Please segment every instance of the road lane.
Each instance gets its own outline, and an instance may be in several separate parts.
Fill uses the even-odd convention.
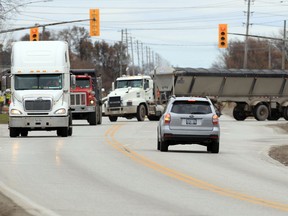
[[[169,152],[157,152],[156,147],[156,122],[128,120],[122,119],[112,124],[105,117],[101,126],[91,126],[79,121],[74,122],[74,133],[72,137],[64,138],[56,136],[55,132],[34,132],[26,138],[9,138],[6,130],[1,127],[0,134],[1,143],[0,154],[0,169],[1,181],[6,185],[26,197],[33,202],[60,215],[182,215],[286,215],[288,202],[287,193],[287,168],[275,162],[265,154],[271,145],[286,144],[287,135],[266,126],[272,122],[258,122],[254,120],[238,122],[224,115],[221,119],[221,135],[220,154],[208,154],[205,147],[199,146],[174,146],[169,148]],[[166,170],[172,170],[172,174],[166,175],[159,166]],[[274,208],[282,204],[282,210]],[[136,152],[132,154],[136,159],[131,158],[131,152]],[[246,196],[252,197],[249,202]],[[188,179],[185,183],[181,178]],[[225,192],[237,193],[232,195]],[[151,164],[146,166],[147,160]],[[192,179],[194,184],[188,183]],[[283,120],[276,123],[285,123]],[[246,195],[242,198],[239,194]]]

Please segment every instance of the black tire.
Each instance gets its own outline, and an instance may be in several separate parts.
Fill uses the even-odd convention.
[[[16,128],[9,128],[10,137],[15,137],[19,136],[19,130]]]
[[[117,116],[109,116],[109,120],[112,122],[116,122],[118,118]]]
[[[261,105],[258,105],[255,107],[254,114],[255,119],[259,121],[264,121],[268,118],[269,114],[269,110],[267,106],[263,104],[259,104]]]
[[[157,150],[160,150],[160,141],[158,129],[157,131]]]
[[[160,151],[163,152],[167,152],[168,150],[169,145],[168,145],[167,141],[162,141],[160,138],[159,148],[160,146]]]
[[[97,124],[100,124],[98,125],[102,124],[102,107],[101,106],[97,109],[98,115],[98,119]]]
[[[243,106],[236,106],[235,108],[234,106],[233,112],[233,116],[235,120],[240,121],[244,121],[247,117],[245,112],[243,108],[241,107]]]
[[[70,126],[68,130],[68,136],[72,136],[73,130],[74,129]]]
[[[281,113],[276,109],[272,109],[267,119],[271,121],[275,121],[279,120],[280,116],[281,118]]]
[[[28,130],[24,129],[23,128],[20,132],[21,136],[23,137],[27,137],[28,135]]]
[[[144,121],[145,119],[146,113],[146,109],[144,105],[142,104],[140,104],[137,109],[137,116],[136,116],[138,121]]]
[[[288,121],[288,107],[284,107],[283,109],[283,113],[282,114],[284,119]]]
[[[57,136],[66,137],[68,136],[69,132],[69,128],[67,127],[62,127],[64,128],[57,129]]]
[[[211,152],[212,153],[219,153],[219,141],[213,141],[213,142],[208,145],[210,146],[207,146],[207,151]]]
[[[96,112],[92,112],[94,113],[90,113],[88,118],[90,119],[88,121],[90,125],[96,125],[97,121],[97,117]]]
[[[150,121],[159,121],[160,117],[161,116],[149,115],[147,116]]]

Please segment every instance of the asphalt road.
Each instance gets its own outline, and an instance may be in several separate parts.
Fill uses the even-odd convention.
[[[288,168],[268,156],[268,151],[271,146],[287,144],[288,135],[270,124],[287,124],[287,121],[268,122],[258,122],[253,119],[242,122],[238,122],[228,116],[221,116],[220,121],[221,125],[220,154],[207,153],[206,148],[198,145],[188,146],[170,146],[168,152],[160,152],[156,150],[156,122],[120,119],[115,123],[110,123],[108,119],[104,117],[102,125],[90,126],[84,121],[74,121],[73,136],[66,138],[57,137],[55,132],[31,132],[27,138],[10,138],[8,134],[7,125],[0,125],[0,187],[2,192],[32,215],[90,216],[99,215],[155,215],[224,216],[251,215],[272,216],[288,215]]]

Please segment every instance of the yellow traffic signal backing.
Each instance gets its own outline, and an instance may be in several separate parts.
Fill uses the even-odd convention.
[[[31,28],[30,31],[30,41],[39,41],[39,31],[38,27],[34,27],[36,28]]]
[[[227,48],[228,46],[228,33],[227,24],[219,24],[218,31],[218,48]]]
[[[100,36],[100,14],[99,9],[90,9],[90,36]]]

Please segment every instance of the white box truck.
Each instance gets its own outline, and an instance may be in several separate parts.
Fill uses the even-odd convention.
[[[45,130],[47,131],[56,130],[58,136],[66,137],[72,135],[72,119],[70,107],[70,65],[68,49],[68,44],[63,41],[22,41],[20,42],[15,42],[12,47],[11,62],[11,99],[9,107],[9,121],[8,125],[10,132],[10,137],[27,136],[29,131],[36,130]]]

